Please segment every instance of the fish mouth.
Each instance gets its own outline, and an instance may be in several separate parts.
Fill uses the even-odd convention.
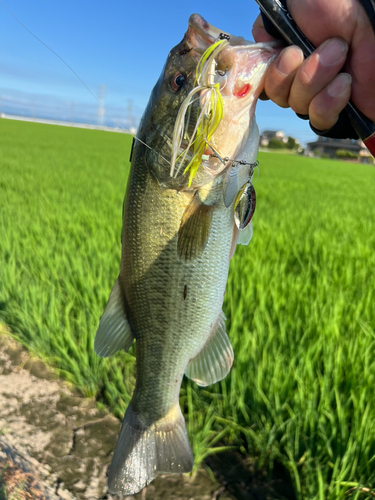
[[[250,125],[265,68],[275,54],[275,49],[268,44],[254,44],[241,37],[233,36],[211,25],[200,15],[192,14],[189,19],[189,24],[184,41],[191,50],[191,54],[197,63],[197,74],[193,90],[188,94],[181,107],[176,120],[173,137],[170,177],[176,177],[190,168],[189,186],[200,167],[210,175],[215,176],[222,174],[229,166],[237,154],[238,147],[234,148],[233,143],[226,139],[229,125],[235,143],[242,142],[247,129],[246,123]],[[195,115],[189,107],[192,103],[200,100],[200,109],[194,124],[190,123],[191,117]],[[234,136],[232,128],[241,122],[241,133]],[[225,106],[231,111],[223,122]],[[197,129],[196,123],[198,119],[200,124]],[[244,120],[245,115],[249,116]]]
[[[195,34],[196,42],[192,48],[196,48],[203,49],[200,45],[204,45],[204,50],[215,41],[215,34],[212,28],[216,29],[209,24],[203,17],[198,14],[192,14],[190,17],[188,22],[189,26]]]
[[[188,24],[188,29],[185,35],[185,40],[188,46],[193,52],[193,57],[198,61],[201,55],[205,52],[207,48],[213,44],[219,39],[220,35],[228,35],[229,45],[244,45],[251,43],[242,37],[231,35],[225,31],[215,27],[206,21],[203,17],[198,14],[192,14],[189,19]]]
[[[230,36],[229,43],[236,46],[241,45],[246,45],[252,43],[252,42],[246,40],[242,37],[236,36],[230,34],[224,30],[217,28],[206,21],[203,17],[195,13],[190,16],[188,23],[189,25],[195,33],[196,37],[196,44],[191,46],[194,50],[198,50],[207,49],[208,46],[215,42],[222,33]]]

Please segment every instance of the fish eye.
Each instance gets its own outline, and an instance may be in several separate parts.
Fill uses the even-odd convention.
[[[175,74],[171,81],[171,87],[173,91],[177,92],[184,84],[186,79],[184,75],[181,73],[179,72]]]

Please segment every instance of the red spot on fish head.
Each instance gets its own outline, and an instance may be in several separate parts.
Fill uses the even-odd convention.
[[[249,93],[251,87],[249,83],[238,82],[234,87],[233,90],[233,95],[237,97],[243,97]]]

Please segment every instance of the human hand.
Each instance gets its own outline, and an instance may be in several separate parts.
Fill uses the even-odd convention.
[[[365,11],[357,0],[287,0],[287,6],[295,22],[306,36],[318,48],[304,61],[302,52],[298,47],[292,46],[285,48],[271,65],[266,74],[265,92],[275,103],[283,107],[291,107],[296,113],[309,115],[312,126],[319,130],[329,130],[336,122],[339,115],[351,96],[354,104],[367,116],[375,122],[375,97],[373,93],[375,86],[375,36]],[[272,40],[271,36],[265,31],[260,15],[253,25],[253,35],[256,42]],[[344,73],[337,74],[342,68]]]

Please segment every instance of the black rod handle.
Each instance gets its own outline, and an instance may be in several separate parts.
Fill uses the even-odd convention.
[[[289,44],[298,46],[302,50],[305,57],[308,57],[315,50],[315,46],[309,41],[296,24],[285,6],[278,0],[255,0],[262,11],[273,24],[283,37]],[[371,153],[375,158],[375,124],[358,109],[351,100],[350,100],[344,109],[347,113],[354,128],[359,136],[364,142]]]

